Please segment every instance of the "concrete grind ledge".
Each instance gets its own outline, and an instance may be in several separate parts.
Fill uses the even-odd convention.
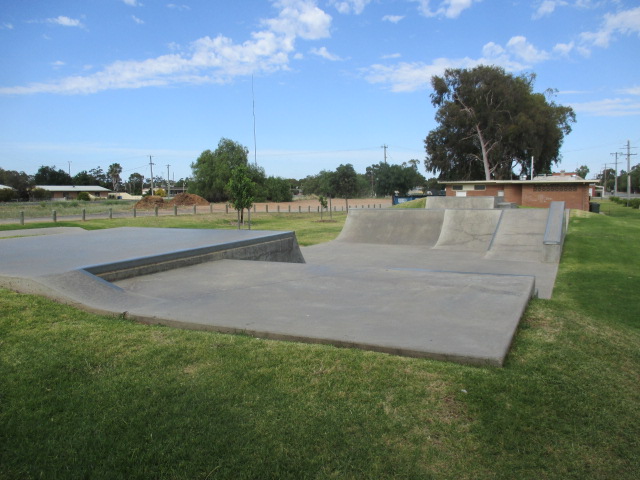
[[[122,228],[98,231],[0,240],[0,285],[16,291],[38,294],[96,313],[127,317],[140,322],[227,333],[242,333],[262,338],[324,344],[479,365],[502,365],[522,315],[536,287],[536,277],[506,270],[502,273],[458,273],[420,263],[414,255],[423,255],[426,251],[403,246],[347,244],[339,241],[300,249],[292,232]],[[450,265],[466,269],[471,263]],[[438,258],[449,258],[446,252],[438,252]]]

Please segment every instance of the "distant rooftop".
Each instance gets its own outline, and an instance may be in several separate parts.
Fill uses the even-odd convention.
[[[75,192],[73,191],[82,192],[112,192],[108,189],[100,186],[81,186],[59,185],[36,185],[36,189],[37,188],[52,192]]]

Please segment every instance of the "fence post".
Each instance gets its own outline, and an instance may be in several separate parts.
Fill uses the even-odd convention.
[[[268,213],[269,211],[268,204],[265,204],[265,212]]]
[[[298,213],[301,213],[301,206],[299,205],[298,209]]]
[[[228,209],[229,205],[227,204],[225,204],[225,214],[228,214],[229,212],[229,207]]]
[[[210,208],[210,213],[213,213],[213,204],[211,203],[209,204]]]
[[[56,210],[52,210],[52,218],[53,222],[57,222],[57,214]]]
[[[82,211],[82,221],[85,221],[86,219],[86,208],[83,208]]]
[[[277,205],[277,213],[280,213],[280,205]]]
[[[177,216],[177,205],[174,204],[174,216]]]
[[[24,225],[24,211],[20,211],[20,224],[23,225]]]
[[[112,219],[113,217],[113,209],[111,208],[109,208],[109,219]]]
[[[196,215],[197,213],[197,207],[194,203],[193,208],[193,215]]]
[[[253,206],[253,210],[255,214],[257,212],[257,208],[255,203]]]
[[[136,218],[137,216],[137,211],[135,206],[134,205],[133,212],[133,218]]]
[[[154,208],[154,212],[156,217],[158,216],[158,212],[159,208],[157,205]]]

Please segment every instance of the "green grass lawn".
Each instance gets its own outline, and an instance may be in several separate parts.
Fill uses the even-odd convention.
[[[522,321],[504,368],[482,368],[354,350],[135,324],[125,319],[94,315],[38,297],[0,291],[0,479],[58,478],[313,479],[568,479],[636,479],[640,470],[640,260],[640,211],[626,218],[587,214],[572,217],[553,300],[533,300]],[[295,230],[302,245],[335,238],[345,218],[334,215],[335,224],[291,215],[256,215],[254,228]],[[217,227],[213,217],[204,216],[144,219],[144,225],[195,228]],[[128,225],[131,219],[82,222],[89,228]],[[231,229],[232,217],[215,220]]]

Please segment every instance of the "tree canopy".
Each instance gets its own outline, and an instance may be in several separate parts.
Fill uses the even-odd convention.
[[[551,167],[560,161],[560,149],[564,136],[571,132],[571,123],[576,121],[572,108],[555,104],[549,98],[553,92],[533,93],[533,86],[535,78],[533,74],[515,76],[496,66],[479,66],[472,69],[447,69],[442,77],[434,76],[431,82],[434,91],[431,95],[432,104],[437,107],[436,118],[439,126],[430,132],[425,140],[426,158],[425,167],[428,172],[438,172],[442,180],[511,179],[517,166],[522,174],[530,174],[530,161],[534,157],[534,169],[536,173],[551,173]]]
[[[195,162],[191,164],[193,175],[188,187],[189,192],[197,194],[212,202],[226,201],[230,199],[228,186],[234,170],[238,167],[244,167],[246,176],[253,182],[254,186],[252,195],[253,201],[292,201],[290,182],[278,177],[266,177],[264,169],[248,162],[248,149],[239,143],[226,138],[221,138],[215,151],[207,150],[202,153]]]
[[[56,166],[41,166],[34,176],[35,183],[39,185],[72,185],[73,181],[68,173],[61,169],[56,170]]]

